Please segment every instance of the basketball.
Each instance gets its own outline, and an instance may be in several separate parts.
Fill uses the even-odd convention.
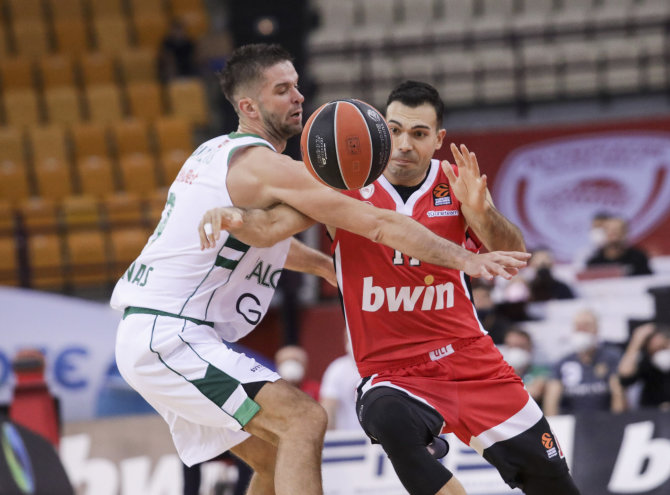
[[[336,189],[358,189],[374,182],[381,174],[389,161],[391,150],[391,134],[383,116],[374,108],[366,103],[353,99],[343,99],[329,102],[318,108],[309,118],[304,127],[301,138],[301,147],[302,159],[310,173],[318,180],[326,185]]]

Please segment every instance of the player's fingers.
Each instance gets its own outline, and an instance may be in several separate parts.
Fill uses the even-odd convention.
[[[451,185],[452,184],[453,185],[457,178],[450,163],[448,161],[444,160],[441,162],[441,166],[443,171],[447,177]]]
[[[204,250],[207,246],[208,248],[208,241],[205,234],[204,229],[204,217],[200,222],[198,226],[198,233],[200,245],[201,250]]]
[[[451,151],[453,156],[456,163],[459,168],[462,167],[466,166],[465,160],[455,143],[451,143],[450,146]]]
[[[473,170],[476,174],[476,175],[480,175],[480,171],[476,155],[473,151],[469,153],[471,165]]]

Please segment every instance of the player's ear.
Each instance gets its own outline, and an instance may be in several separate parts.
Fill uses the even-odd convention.
[[[441,149],[442,145],[443,145],[444,139],[446,136],[446,130],[443,128],[438,130],[437,134],[437,138],[435,148],[436,150]]]
[[[255,101],[249,97],[242,97],[238,102],[238,107],[240,115],[243,115],[251,118],[255,118],[258,114],[257,106]]]

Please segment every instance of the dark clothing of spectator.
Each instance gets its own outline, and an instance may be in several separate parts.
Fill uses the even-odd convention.
[[[621,385],[628,386],[633,384],[639,380],[643,383],[639,401],[639,406],[647,408],[657,408],[663,404],[670,405],[670,372],[664,372],[660,370],[651,363],[647,356],[640,359],[637,374],[629,377],[621,377]]]
[[[627,275],[647,275],[652,274],[647,255],[642,251],[633,247],[627,247],[621,255],[615,258],[609,258],[605,256],[604,249],[600,249],[591,257],[587,260],[587,266],[592,267],[610,264],[620,265],[624,266],[627,271]]]
[[[574,294],[571,288],[563,282],[554,278],[549,268],[541,268],[537,270],[535,278],[529,282],[530,298],[531,301],[546,301],[560,299],[574,299]]]
[[[563,391],[560,409],[562,414],[571,414],[588,411],[609,411],[611,406],[611,394],[609,382],[610,376],[616,374],[620,354],[612,349],[603,345],[599,345],[591,363],[586,364],[581,361],[576,353],[572,353],[558,362],[553,371],[552,378],[560,380],[563,385]]]

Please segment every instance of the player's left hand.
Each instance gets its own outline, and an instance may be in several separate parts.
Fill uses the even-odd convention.
[[[450,148],[458,169],[458,177],[455,173],[451,165],[446,161],[441,161],[441,166],[449,181],[452,191],[461,204],[471,209],[475,212],[481,212],[486,208],[487,198],[487,175],[481,175],[477,160],[475,153],[469,151],[467,147],[463,144],[459,148],[452,142]]]
[[[208,210],[204,215],[198,226],[198,230],[201,250],[214,247],[216,246],[216,242],[220,237],[221,230],[230,230],[240,227],[243,222],[242,210],[234,207],[220,207]]]

